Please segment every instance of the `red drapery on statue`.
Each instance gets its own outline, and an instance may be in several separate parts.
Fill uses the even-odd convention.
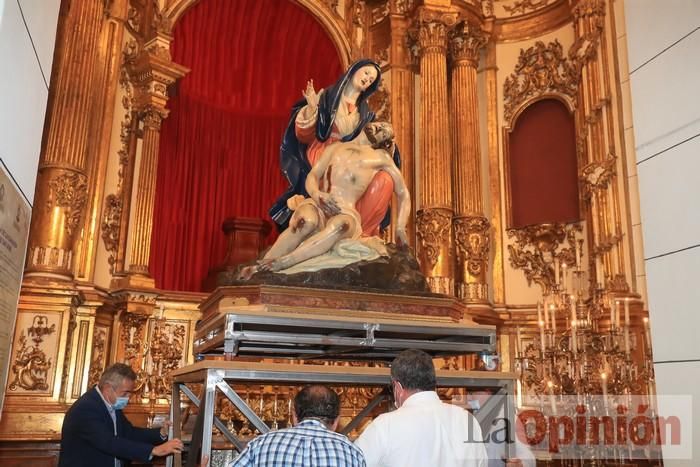
[[[190,68],[191,72],[181,81],[169,101],[170,115],[162,125],[151,248],[150,270],[159,288],[169,290],[198,291],[209,269],[224,259],[225,246],[221,225],[225,217],[238,216],[268,218],[267,209],[288,185],[279,171],[279,146],[292,104],[299,100],[309,78],[313,78],[317,89],[333,83],[343,71],[335,47],[322,27],[305,9],[287,0],[205,0],[192,7],[176,26],[172,46],[173,60]]]

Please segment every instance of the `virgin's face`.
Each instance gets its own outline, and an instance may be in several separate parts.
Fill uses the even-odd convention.
[[[377,71],[375,67],[371,65],[366,65],[357,70],[353,76],[353,84],[357,89],[361,91],[365,91],[377,78]]]

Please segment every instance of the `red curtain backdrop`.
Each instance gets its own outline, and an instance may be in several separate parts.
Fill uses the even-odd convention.
[[[267,209],[287,185],[279,169],[279,146],[292,104],[299,99],[308,79],[313,78],[317,89],[333,83],[342,72],[337,50],[320,24],[304,9],[288,0],[203,0],[190,9],[176,26],[172,46],[173,60],[190,68],[191,72],[180,82],[169,101],[170,115],[162,125],[151,248],[150,269],[159,289],[198,292],[209,269],[221,262],[225,252],[225,241],[221,228],[222,221],[229,216],[259,217],[268,219]]]
[[[518,228],[533,224],[564,222],[574,222],[580,220],[579,207],[575,131],[574,118],[563,103],[555,99],[545,99],[536,102],[526,108],[518,118],[513,131],[509,134],[509,174],[511,198],[511,228]]]

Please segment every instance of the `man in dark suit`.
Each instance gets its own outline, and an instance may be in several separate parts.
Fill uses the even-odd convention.
[[[97,386],[82,395],[67,412],[63,423],[59,467],[120,467],[127,464],[129,460],[148,461],[155,456],[165,456],[182,450],[183,445],[180,439],[167,440],[167,429],[170,423],[161,428],[145,429],[132,426],[122,412],[134,388],[137,376],[130,366],[117,362],[106,369]]]

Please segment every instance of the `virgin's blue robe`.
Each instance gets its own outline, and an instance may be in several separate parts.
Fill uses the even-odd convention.
[[[295,124],[297,115],[306,104],[307,100],[303,99],[294,104],[288,125],[284,133],[280,150],[280,167],[290,186],[287,190],[270,208],[269,213],[281,232],[287,228],[292,212],[287,206],[287,200],[295,195],[309,196],[305,188],[306,178],[311,169],[307,156],[307,145],[299,141],[296,135]],[[375,114],[371,111],[367,102],[368,97],[375,92],[379,85],[381,77],[381,71],[378,64],[368,59],[362,59],[352,64],[336,83],[321,94],[319,101],[316,128],[316,139],[322,142],[326,141],[330,136],[337,111],[341,101],[343,91],[350,82],[355,72],[366,65],[374,66],[377,71],[377,79],[365,90],[360,93],[356,103],[360,118],[359,123],[351,133],[341,138],[342,142],[350,141],[356,138],[368,123],[375,119]],[[390,214],[388,209],[380,227],[384,230],[390,221]],[[398,147],[394,153],[394,162],[400,168],[400,157]]]

